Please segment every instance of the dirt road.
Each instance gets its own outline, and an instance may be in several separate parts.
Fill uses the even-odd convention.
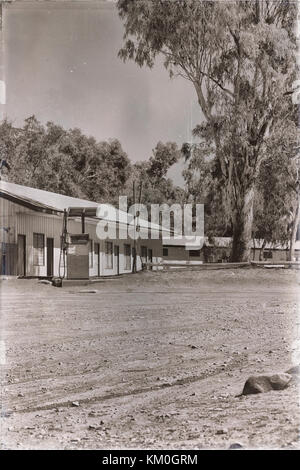
[[[144,273],[100,282],[88,287],[66,286],[60,289],[31,280],[7,280],[1,282],[1,339],[6,348],[6,363],[2,368],[2,406],[1,431],[2,449],[122,449],[153,448],[175,449],[227,448],[237,441],[247,448],[299,448],[299,391],[296,385],[285,390],[244,397],[237,397],[249,375],[284,371],[299,361],[297,339],[299,335],[299,273],[288,270],[238,269],[201,272]],[[97,293],[79,292],[93,289]]]

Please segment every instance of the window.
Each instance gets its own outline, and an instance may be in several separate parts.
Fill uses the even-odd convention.
[[[93,260],[94,262],[93,257],[94,251],[93,242],[94,244],[93,240],[89,240],[89,267],[92,268],[93,266]]]
[[[130,270],[131,268],[131,246],[129,244],[125,244],[124,247],[124,269],[126,270]]]
[[[269,251],[264,251],[264,258],[267,259],[271,259],[273,258],[273,254],[271,250],[267,250]]]
[[[166,256],[167,258],[168,254],[168,248],[163,248],[163,256],[165,257]]]
[[[45,246],[45,239],[44,234],[38,233],[33,233],[33,265],[38,266],[44,266],[45,262],[44,250]]]
[[[105,242],[105,265],[106,269],[112,269],[113,267],[113,243],[111,242]]]
[[[200,257],[200,250],[191,250],[189,251],[190,257]]]

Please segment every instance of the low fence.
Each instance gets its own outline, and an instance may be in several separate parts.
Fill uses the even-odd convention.
[[[260,267],[273,268],[294,268],[299,269],[300,267],[300,261],[275,261],[271,262],[257,261],[252,261],[250,262],[252,266]]]
[[[164,271],[168,271],[173,270],[171,271],[193,270],[191,271],[198,270],[221,269],[231,269],[248,267],[252,266],[248,262],[232,263],[201,263],[195,264],[197,263],[189,264],[187,261],[185,264],[181,263],[146,263],[146,270],[159,271],[163,270]]]
[[[237,262],[215,263],[197,263],[189,264],[189,262],[184,263],[145,263],[145,270],[158,271],[178,271],[187,270],[192,271],[211,270],[230,269],[258,267],[263,268],[283,268],[287,269],[289,268],[300,269],[300,262],[298,261],[269,262],[260,261],[252,261],[248,262]]]

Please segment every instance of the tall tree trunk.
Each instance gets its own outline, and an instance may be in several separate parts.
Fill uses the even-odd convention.
[[[254,187],[254,186],[249,187],[243,192],[235,195],[236,203],[233,212],[233,236],[231,258],[231,262],[246,262],[250,261],[251,251],[252,226],[253,218]]]
[[[295,214],[292,226],[290,241],[290,243],[288,255],[288,261],[293,261],[294,259],[295,246],[297,231],[300,221],[300,217],[299,198],[298,196],[295,210]]]

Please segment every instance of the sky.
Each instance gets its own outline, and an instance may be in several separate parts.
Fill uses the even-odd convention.
[[[132,162],[148,159],[158,141],[175,141],[180,145],[191,138],[191,124],[196,125],[201,118],[194,89],[189,82],[179,77],[171,80],[160,59],[153,69],[141,68],[131,61],[124,63],[116,56],[122,44],[124,28],[113,3],[98,1],[27,1],[22,0],[6,5],[4,13],[4,48],[6,95],[6,116],[17,126],[22,126],[25,118],[33,114],[42,122],[53,121],[68,129],[78,127],[86,134],[94,136],[98,141],[113,138],[118,138]],[[182,163],[171,170],[169,175],[178,184],[182,184]]]

